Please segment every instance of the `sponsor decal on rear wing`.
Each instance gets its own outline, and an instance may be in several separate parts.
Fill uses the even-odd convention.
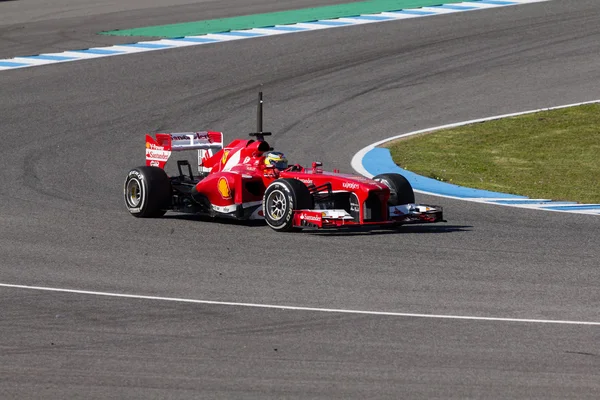
[[[199,149],[210,149],[219,150],[223,148],[223,136],[221,132],[201,131],[203,132],[188,132],[180,133],[158,134],[156,135],[157,139],[162,138],[170,140],[172,151],[190,150]]]
[[[197,132],[165,133],[157,133],[154,138],[150,135],[146,135],[146,165],[163,168],[170,157],[173,151],[198,150],[198,166],[199,172],[207,172],[211,169],[203,166],[204,161],[208,159],[223,148],[223,136],[222,132],[204,131]]]

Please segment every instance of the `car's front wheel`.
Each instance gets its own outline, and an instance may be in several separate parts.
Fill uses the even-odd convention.
[[[293,218],[294,210],[310,209],[314,206],[312,196],[305,184],[295,179],[277,179],[268,186],[263,197],[263,211],[266,223],[273,229],[280,231],[289,231],[293,229]]]
[[[390,189],[390,197],[388,200],[388,205],[393,206],[414,203],[415,199],[413,188],[406,178],[400,174],[394,173],[389,173],[385,174],[381,174],[373,177],[373,180],[383,183]]]
[[[171,196],[172,192],[170,180],[163,169],[156,167],[143,166],[132,169],[128,174],[124,184],[124,198],[127,209],[133,216],[145,218],[159,217],[165,214],[171,203]]]

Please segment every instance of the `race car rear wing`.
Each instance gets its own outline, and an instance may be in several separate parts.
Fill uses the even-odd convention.
[[[223,136],[222,132],[202,131],[200,132],[166,133],[157,133],[154,138],[150,135],[146,135],[146,165],[164,168],[173,151],[198,150],[198,173],[210,172],[211,167],[204,167],[204,162],[210,158],[217,152],[223,149]]]

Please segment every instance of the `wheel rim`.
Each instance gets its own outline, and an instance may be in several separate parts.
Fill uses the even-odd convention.
[[[397,202],[398,194],[394,187],[390,182],[385,179],[381,178],[380,178],[375,181],[377,181],[384,184],[388,187],[390,191],[390,195],[389,202]]]
[[[267,198],[267,211],[269,216],[272,220],[277,221],[281,220],[284,216],[287,210],[287,202],[285,194],[278,190],[274,190],[276,191],[271,192]]]
[[[142,194],[140,183],[136,179],[128,180],[126,191],[126,195],[129,205],[133,208],[139,207],[142,198]]]

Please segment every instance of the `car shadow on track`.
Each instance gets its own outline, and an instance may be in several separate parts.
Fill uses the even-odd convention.
[[[322,236],[348,236],[371,235],[402,234],[426,234],[460,232],[471,231],[472,226],[464,225],[400,225],[402,226],[390,227],[371,227],[349,228],[333,230],[306,230],[304,233]]]
[[[265,227],[267,226],[264,220],[240,220],[225,218],[216,218],[212,217],[193,214],[168,214],[160,218],[166,219],[204,222],[212,224],[225,225],[235,225],[243,227]]]
[[[467,231],[471,231],[472,226],[466,225],[401,225],[393,227],[372,226],[354,227],[331,229],[323,229],[323,230],[307,228],[299,232],[287,232],[291,234],[310,234],[324,236],[346,236],[369,235],[398,234],[421,234],[444,233]],[[244,227],[260,227],[267,228],[268,226],[264,220],[241,220],[222,218],[215,218],[192,214],[167,214],[161,218],[168,219],[203,222],[220,225],[230,225]]]

